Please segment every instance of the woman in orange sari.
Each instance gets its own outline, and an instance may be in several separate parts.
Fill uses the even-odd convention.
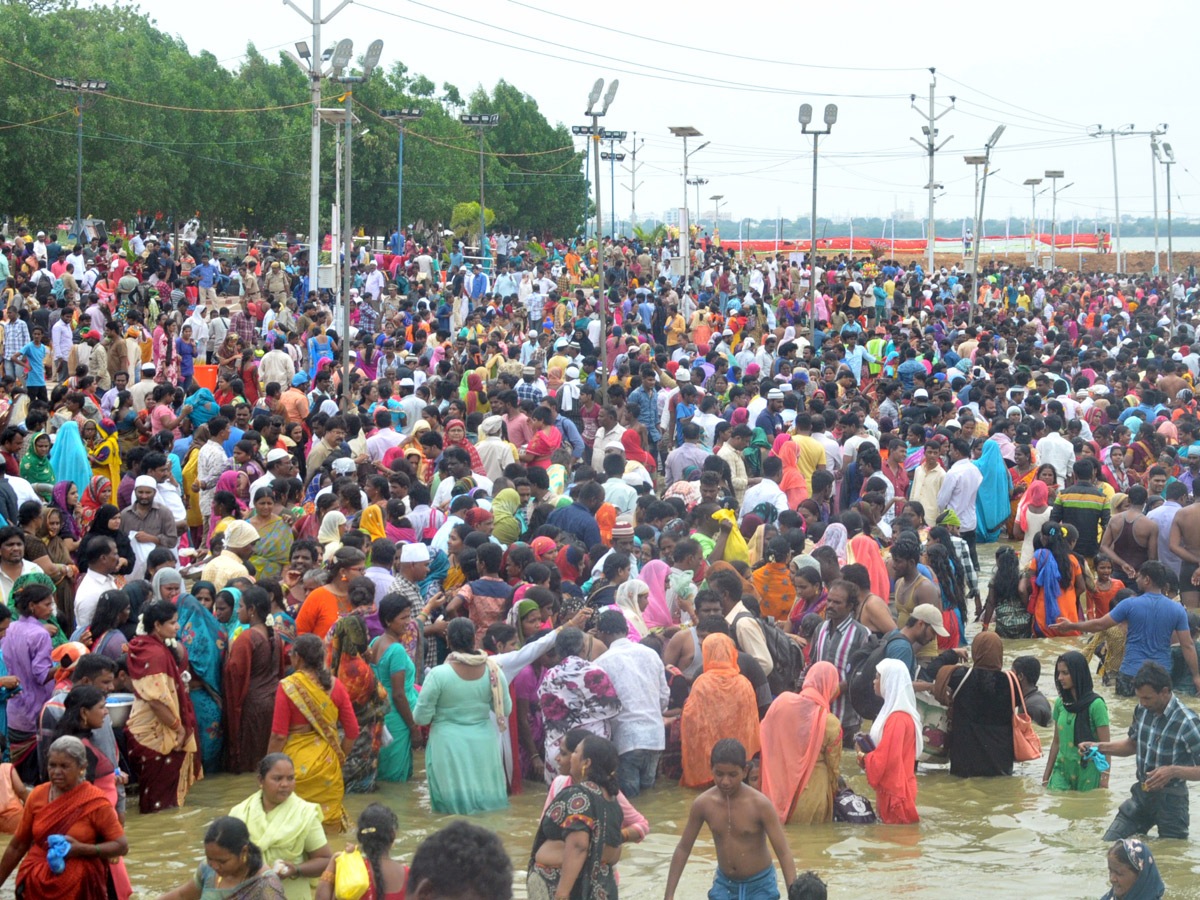
[[[139,811],[146,814],[183,805],[190,786],[202,777],[197,731],[197,722],[187,683],[182,676],[189,666],[186,652],[176,639],[179,626],[177,609],[171,602],[155,601],[142,608],[142,626],[145,633],[135,637],[128,645],[128,669],[136,697],[126,727],[129,760],[140,782]]]
[[[830,711],[830,703],[837,693],[840,679],[837,669],[829,662],[819,661],[809,669],[800,694],[789,692],[779,695],[773,702],[762,722],[762,788],[784,823],[817,824],[831,822],[833,813],[833,799],[837,786],[842,748],[842,731],[840,721]]]
[[[1016,444],[1014,450],[1015,465],[1010,471],[1013,484],[1010,502],[1011,514],[1007,524],[1009,538],[1014,538],[1014,529],[1019,519],[1019,507],[1029,487],[1035,479],[1037,471],[1032,459],[1032,450],[1030,446],[1025,444]]]
[[[783,477],[779,485],[787,497],[789,508],[795,510],[804,499],[808,497],[807,483],[799,466],[799,446],[789,435],[783,434],[776,438],[771,454],[780,458],[783,464]]]
[[[722,634],[710,634],[701,645],[704,670],[697,678],[685,703],[681,719],[681,734],[683,775],[680,784],[685,787],[702,788],[712,784],[710,754],[717,741],[727,738],[737,739],[745,746],[748,759],[757,753],[760,747],[759,726],[754,688],[740,672],[737,661],[737,650],[731,638]]]
[[[349,820],[343,805],[344,789],[342,766],[360,731],[347,689],[324,666],[324,649],[321,639],[312,634],[300,634],[291,648],[290,660],[295,672],[281,681],[277,691],[268,753],[285,752],[293,761],[296,770],[295,793],[303,799],[321,806],[326,832],[337,833],[348,829]],[[344,732],[344,737],[339,737],[338,724]]]
[[[15,894],[30,900],[86,900],[111,896],[112,887],[108,862],[128,852],[128,844],[114,808],[102,791],[86,780],[87,751],[78,737],[64,736],[54,741],[48,752],[49,781],[34,788],[28,798],[17,830],[0,861],[0,884],[4,883],[19,863]],[[50,836],[64,836],[70,847],[63,870],[56,874],[50,868],[47,852]]]
[[[1023,578],[1024,596],[1029,596],[1029,611],[1034,617],[1034,633],[1035,637],[1079,635],[1076,631],[1048,631],[1047,624],[1053,625],[1063,619],[1073,622],[1081,621],[1079,598],[1085,596],[1086,586],[1081,567],[1073,554],[1068,529],[1074,527],[1048,521],[1042,528],[1043,549],[1036,550],[1028,571]]]

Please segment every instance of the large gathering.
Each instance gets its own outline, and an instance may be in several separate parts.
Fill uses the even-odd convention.
[[[524,1],[316,0],[143,8],[100,0],[6,0],[0,13],[0,900],[852,900],[872,896],[949,900],[974,893],[1065,900],[1158,900],[1196,896],[1200,844],[1190,836],[1191,782],[1200,782],[1200,212],[1187,149],[1195,126],[1171,100],[1188,77],[1185,54],[1091,76],[1052,54],[1024,67],[979,47],[1019,46],[1058,13],[1079,45],[1161,41],[1166,9],[1040,8],[904,10],[950,34],[915,46],[912,27],[865,53],[807,37],[813,12],[770,0],[749,10],[614,3],[590,11]],[[867,0],[854,21],[895,22],[895,9]],[[1181,34],[1194,12],[1170,8]]]

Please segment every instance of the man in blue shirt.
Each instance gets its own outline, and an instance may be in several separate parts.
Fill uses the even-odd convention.
[[[215,284],[217,279],[221,274],[219,267],[213,265],[208,255],[201,255],[201,264],[192,269],[190,275],[197,283],[200,294],[199,298],[201,303],[215,303],[217,298]]]
[[[908,667],[911,676],[916,679],[918,671],[916,655],[920,649],[940,636],[948,638],[949,634],[944,626],[941,612],[933,604],[924,603],[916,605],[907,623],[898,631],[905,640],[889,640],[886,647],[885,658],[898,659]],[[922,687],[927,690],[931,689],[932,685]]]
[[[29,371],[26,376],[26,386],[31,400],[47,401],[45,361],[48,349],[44,342],[44,333],[42,327],[34,325],[32,332],[32,339],[22,347],[15,359],[18,365],[22,366],[28,363]]]
[[[596,513],[605,501],[604,487],[595,481],[584,483],[579,489],[575,500],[571,505],[555,509],[547,518],[547,523],[553,525],[583,542],[589,548],[602,542],[600,530],[596,520]]]
[[[573,458],[577,461],[582,460],[585,446],[580,433],[575,423],[560,414],[558,399],[552,396],[544,396],[540,403],[550,409],[555,416],[554,424],[560,431],[567,442],[571,445]]]
[[[628,395],[627,404],[638,404],[638,421],[646,427],[652,443],[656,444],[662,438],[658,426],[657,383],[656,374],[652,366],[646,365],[640,370],[641,384]]]
[[[902,347],[901,352],[903,360],[897,368],[897,375],[906,392],[914,391],[914,377],[919,374],[925,376],[926,370],[923,364],[916,359],[917,354],[915,349],[911,347]]]
[[[1191,674],[1196,690],[1200,694],[1200,673],[1195,645],[1191,637],[1186,611],[1182,605],[1168,598],[1162,593],[1170,578],[1166,565],[1156,560],[1151,560],[1142,566],[1136,577],[1137,586],[1142,593],[1118,603],[1105,617],[1073,623],[1061,618],[1056,625],[1048,625],[1047,629],[1052,635],[1060,631],[1101,632],[1126,621],[1127,629],[1125,653],[1116,682],[1116,693],[1120,696],[1135,696],[1133,679],[1145,661],[1153,661],[1170,672],[1172,639],[1178,642],[1184,660]]]

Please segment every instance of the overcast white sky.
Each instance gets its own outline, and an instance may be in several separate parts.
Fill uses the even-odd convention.
[[[692,157],[689,175],[710,179],[700,191],[702,209],[711,217],[712,194],[724,194],[722,217],[806,216],[811,204],[811,139],[801,136],[796,110],[806,100],[815,106],[818,123],[825,103],[839,104],[839,121],[821,147],[819,216],[888,216],[896,209],[926,216],[927,157],[909,138],[920,134],[923,117],[910,108],[909,94],[928,109],[929,65],[938,69],[937,110],[957,96],[956,109],[939,120],[940,138],[954,137],[937,156],[936,180],[947,186],[937,206],[938,217],[970,217],[973,206],[973,174],[962,156],[979,150],[998,123],[1008,126],[993,155],[985,213],[1029,217],[1031,191],[1021,183],[1050,169],[1065,169],[1058,219],[1112,217],[1113,162],[1108,138],[1088,138],[1089,124],[1150,130],[1164,121],[1179,164],[1172,171],[1175,216],[1200,216],[1200,180],[1185,170],[1200,162],[1200,132],[1188,88],[1194,80],[1192,56],[1179,38],[1200,25],[1200,4],[1148,0],[1132,5],[1111,0],[1015,0],[1001,5],[922,0],[910,5],[872,0],[815,6],[787,0],[759,0],[751,5],[610,0],[599,5],[528,0],[368,0],[350,4],[323,30],[322,43],[350,36],[360,54],[374,37],[385,40],[383,65],[400,58],[413,72],[456,84],[463,93],[503,78],[534,97],[549,120],[580,125],[594,79],[619,77],[619,93],[603,125],[643,137],[638,212],[642,219],[682,203],[682,146],[667,127],[693,125],[712,143]],[[143,4],[165,32],[185,36],[191,51],[207,50],[235,68],[249,39],[272,57],[312,31],[290,8],[274,0],[210,0],[202,5],[152,0]],[[1117,140],[1122,215],[1152,214],[1150,137],[1140,136]],[[630,176],[618,167],[617,212],[628,217]],[[1159,215],[1166,218],[1165,178],[1159,167]],[[1049,212],[1049,193],[1038,198],[1038,218]],[[340,0],[322,0],[326,15]]]

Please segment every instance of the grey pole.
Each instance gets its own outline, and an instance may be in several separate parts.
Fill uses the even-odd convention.
[[[813,136],[813,145],[812,207],[810,225],[809,284],[809,325],[810,335],[815,329],[815,268],[817,224],[818,147],[819,136],[830,134],[838,116],[838,108],[836,104],[828,104],[825,108],[823,118],[825,129],[809,129],[813,112],[811,104],[804,103],[799,110],[799,121],[802,127],[802,134]]]
[[[343,331],[341,341],[343,375],[341,388],[341,403],[343,410],[348,410],[350,402],[350,357],[349,353],[350,333],[350,289],[354,252],[353,232],[351,214],[352,172],[352,102],[352,91],[347,90],[345,97],[345,202],[344,219],[345,263],[343,267],[342,316]]]

